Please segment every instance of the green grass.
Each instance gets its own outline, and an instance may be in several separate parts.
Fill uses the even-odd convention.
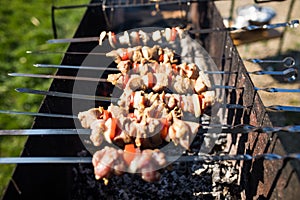
[[[26,87],[40,89],[48,89],[52,80],[7,77],[7,73],[11,72],[32,73],[55,73],[55,70],[45,69],[38,69],[33,67],[33,63],[46,63],[59,64],[63,55],[32,55],[26,54],[26,50],[37,50],[64,51],[68,45],[50,45],[45,43],[46,40],[53,38],[51,23],[51,8],[52,0],[12,0],[8,1],[0,1],[0,110],[12,110],[37,112],[42,100],[42,96],[19,94],[13,90],[18,87]],[[83,15],[85,9],[73,9],[71,10],[60,10],[56,11],[56,20],[58,27],[58,37],[72,37]],[[27,137],[6,137],[0,136],[0,157],[19,156]],[[30,128],[34,118],[27,116],[17,116],[0,114],[0,129],[17,129]],[[14,165],[0,165],[0,199],[5,189],[13,171]],[[58,0],[54,5],[64,5],[88,3],[90,0]]]

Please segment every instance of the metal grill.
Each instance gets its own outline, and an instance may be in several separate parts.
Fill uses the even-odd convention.
[[[103,185],[95,182],[92,178],[92,166],[88,164],[59,164],[55,165],[45,163],[37,165],[28,163],[27,165],[18,165],[3,199],[31,199],[35,198],[52,199],[70,199],[97,198],[119,192],[117,187],[123,184],[122,179],[114,179],[111,185],[103,189]],[[272,133],[266,134],[260,134],[251,130],[249,134],[239,134],[226,135],[229,146],[220,152],[227,154],[223,157],[203,157],[208,163],[212,160],[231,159],[230,155],[243,155],[236,158],[234,164],[239,172],[239,185],[244,185],[244,188],[240,188],[233,182],[232,193],[236,192],[237,197],[241,197],[240,192],[245,189],[244,195],[248,198],[252,198],[259,194],[267,198],[271,197],[282,174],[293,177],[293,174],[289,174],[291,170],[284,168],[290,164],[288,159],[293,158],[297,159],[298,155],[277,156],[273,154],[286,155],[276,134]],[[221,71],[238,72],[222,74],[222,85],[243,88],[238,90],[226,90],[226,104],[237,104],[245,107],[248,109],[226,109],[226,124],[232,126],[242,124],[249,124],[260,127],[272,126],[266,110],[249,76],[228,32],[224,31],[208,32],[197,36],[216,64]],[[134,0],[130,1],[102,1],[103,13],[93,6],[89,7],[73,38],[78,38],[99,35],[102,30],[113,30],[122,31],[126,29],[144,27],[143,22],[132,24],[130,16],[124,23],[111,24],[106,15],[106,11],[113,12],[114,8],[123,9],[132,8],[141,6],[174,5],[170,10],[181,9],[180,4],[188,1],[153,1]],[[41,136],[29,136],[21,157],[55,157],[59,156],[66,157],[90,157],[90,153],[82,152],[85,148],[78,135],[45,135]],[[194,28],[225,28],[220,15],[213,2],[203,2],[195,4],[198,12],[196,20],[191,22]],[[72,114],[72,104],[78,105],[80,111],[89,109],[80,99],[74,100],[51,95],[45,97],[39,111],[41,113],[58,113],[68,115]],[[35,118],[32,129],[52,129],[75,128],[73,119],[40,117]],[[74,80],[68,80],[54,79],[48,91],[73,93]],[[67,52],[90,52],[98,43],[89,42],[87,43],[71,43]],[[81,65],[86,55],[65,54],[62,65]],[[182,169],[181,174],[191,174],[193,165],[183,161],[177,169]],[[79,70],[59,69],[56,75],[65,76],[75,76]],[[213,198],[209,187],[208,187],[199,192],[200,197],[207,198]],[[99,95],[106,96],[106,91],[100,88],[112,89],[105,83],[99,83]],[[81,93],[91,95],[88,89],[92,83],[82,81],[83,87]],[[155,20],[152,25],[163,26],[168,26],[169,21]],[[139,9],[138,15],[142,16],[149,13]],[[94,77],[93,71],[87,71],[85,76]],[[159,198],[159,194],[154,191],[151,198]],[[98,106],[93,100],[88,100],[90,105]],[[220,170],[228,168],[220,163]],[[99,189],[105,190],[106,194],[100,194]],[[205,185],[205,181],[199,179],[199,183]],[[143,183],[146,188],[159,186],[151,186]],[[109,104],[101,102],[102,107]],[[271,160],[284,159],[281,161],[266,161]],[[146,19],[150,16],[146,15],[141,20]],[[299,185],[297,180],[292,183]],[[126,175],[125,179],[132,180]],[[269,155],[265,153],[275,153]],[[264,184],[259,183],[264,180]],[[177,25],[184,22],[180,21]]]

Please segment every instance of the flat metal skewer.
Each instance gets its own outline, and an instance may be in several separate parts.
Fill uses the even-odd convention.
[[[99,55],[103,56],[101,55],[106,55],[106,53],[98,52],[99,53],[95,52],[69,52],[65,51],[67,52],[61,51],[51,51],[53,52],[49,51],[31,51],[29,50],[25,52],[28,54],[62,54],[77,55]]]
[[[53,75],[39,74],[35,74],[17,73],[10,73],[8,74],[9,76],[22,77],[40,78],[50,79],[54,79],[71,80],[88,81],[103,82],[107,82],[107,79],[98,78],[84,77],[71,76],[57,75]]]
[[[91,66],[78,66],[64,65],[60,65],[44,64],[34,64],[34,67],[41,68],[48,68],[65,69],[81,69],[88,70],[105,71],[115,71],[120,72],[120,70],[116,68],[99,67]]]
[[[10,73],[7,75],[17,77],[22,77],[41,78],[45,78],[50,79],[52,78],[57,79],[76,80],[88,81],[103,82],[108,82],[107,79],[99,78],[82,77],[78,76],[66,76],[54,75],[38,74],[34,74],[16,73]],[[271,93],[282,92],[299,93],[300,91],[300,89],[296,89],[276,88],[272,87],[266,88],[261,88],[255,87],[253,88],[257,91],[262,91]],[[243,87],[239,87],[223,85],[215,85],[210,88],[211,90],[218,89],[244,89]],[[93,98],[88,98],[91,99]]]
[[[294,89],[278,88],[270,87],[266,88],[262,88],[254,87],[254,90],[258,91],[262,91],[272,93],[279,93],[277,92],[286,93],[299,93],[300,91],[300,89]],[[210,88],[211,89],[232,89],[236,90],[240,89],[244,89],[244,87],[227,86],[221,85],[215,85]]]
[[[91,134],[91,130],[89,129],[20,129],[18,130],[0,130],[0,136],[30,136],[49,135],[89,135]]]
[[[292,153],[284,155],[281,155],[273,153],[268,153],[264,154],[259,154],[253,156],[249,154],[227,155],[207,155],[189,156],[185,156],[177,157],[169,156],[165,159],[170,162],[192,162],[211,161],[215,161],[238,160],[243,160],[247,161],[259,159],[270,160],[276,160],[295,159],[300,160],[300,153]],[[92,162],[92,157],[2,157],[0,160],[0,164],[88,164]]]
[[[70,98],[86,100],[100,101],[116,103],[119,99],[120,98],[106,97],[102,96],[84,95],[80,94],[68,93],[52,91],[37,90],[26,88],[17,88],[15,89],[17,92],[24,93],[35,94],[40,95],[44,95],[57,97]]]
[[[26,115],[40,117],[48,117],[65,118],[74,119],[78,119],[78,117],[74,115],[55,114],[53,113],[45,113],[29,112],[18,111],[4,110],[0,110],[0,113],[3,114],[9,114],[22,115]]]
[[[268,127],[254,126],[246,124],[241,124],[232,126],[228,125],[216,124],[200,124],[204,127],[201,131],[201,133],[205,133],[212,128],[222,128],[222,134],[247,134],[251,132],[264,133],[286,132],[291,133],[300,133],[300,125],[287,126],[279,127]],[[28,136],[49,135],[90,135],[92,130],[88,129],[20,129],[18,130],[0,130],[0,136]],[[210,129],[205,127],[210,126]]]
[[[118,71],[119,73],[119,69],[115,68],[96,67],[94,66],[74,66],[62,65],[42,64],[34,64],[35,67],[42,68],[53,68],[72,69],[76,69],[93,70],[106,71],[104,70],[114,71]],[[246,73],[256,75],[268,75],[287,76],[291,76],[291,77],[297,74],[297,69],[293,68],[288,68],[281,71],[264,71],[262,70],[250,72],[246,72]],[[239,72],[223,71],[204,71],[204,73],[209,74],[232,74],[236,74]]]
[[[59,92],[51,91],[36,90],[27,88],[17,88],[16,90],[17,92],[33,94],[44,95],[45,95],[68,98],[73,98],[87,100],[91,100],[96,101],[94,100],[110,102],[114,103],[118,102],[119,98],[108,97],[96,96],[89,95],[75,94]],[[271,105],[273,106],[266,106],[265,108],[270,111],[283,111],[296,112],[300,112],[300,107],[290,106]],[[236,104],[224,104],[226,105],[216,103],[216,106],[224,107],[228,109],[247,109],[253,107],[251,106],[247,106]],[[283,90],[286,92],[288,91]],[[232,89],[232,88],[233,87],[229,88]]]

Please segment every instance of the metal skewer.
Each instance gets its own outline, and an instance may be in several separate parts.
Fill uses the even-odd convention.
[[[22,77],[40,78],[51,79],[55,79],[72,80],[89,81],[103,82],[107,82],[107,80],[105,79],[99,78],[81,77],[72,76],[54,75],[37,74],[33,74],[17,73],[10,73],[8,74],[9,76]]]
[[[300,107],[292,106],[273,105],[269,106],[265,106],[266,110],[269,111],[277,112],[277,111],[294,112],[300,112]],[[253,106],[245,106],[237,104],[226,104],[226,108],[231,109],[248,109],[252,107]]]
[[[281,63],[286,67],[294,67],[296,63],[294,58],[290,57],[287,57],[282,60],[273,60],[253,59],[246,59],[245,61],[251,62],[256,64],[261,63]],[[99,52],[100,53],[90,52],[74,52],[50,51],[26,51],[26,53],[31,54],[64,54],[91,55],[102,55],[106,56],[107,53]],[[34,64],[35,67],[46,68],[61,68],[80,69],[81,67],[84,68],[94,70],[102,70],[101,67],[96,67],[86,66],[88,67],[82,66],[68,66],[64,67],[64,65],[60,65],[44,64]],[[113,70],[114,68],[108,68],[109,70]],[[116,69],[114,70],[118,71],[118,69]],[[196,57],[198,56],[193,56]]]
[[[106,55],[106,53],[104,53],[98,52],[100,53],[92,52],[69,52],[57,51],[53,52],[47,51],[26,51],[27,54],[63,54],[78,55]]]
[[[105,97],[99,96],[95,96],[78,94],[74,94],[59,92],[49,91],[37,90],[25,88],[17,88],[16,90],[17,92],[33,94],[44,95],[55,96],[59,97],[72,98],[88,100],[95,100],[113,102],[115,103],[120,99],[118,98]],[[285,106],[274,105],[270,106],[267,106],[266,109],[270,111],[283,111],[296,112],[300,112],[300,107],[290,106]],[[245,106],[237,104],[228,104],[222,105],[224,104],[218,104],[216,101],[216,106],[224,107],[228,109],[247,109],[252,107],[250,106]],[[224,86],[219,86],[222,87]]]
[[[54,75],[34,74],[14,73],[10,73],[7,75],[11,76],[20,77],[42,78],[51,78],[58,79],[77,80],[91,81],[100,82],[108,82],[107,79],[97,78],[84,77],[76,76],[66,76]],[[296,93],[300,92],[300,89],[295,89],[275,88],[272,87],[268,88],[259,88],[255,87],[253,88],[257,91],[259,91],[259,90],[271,93],[281,92],[285,92]],[[215,85],[210,88],[211,89],[243,89],[243,87],[239,87],[223,85]],[[102,99],[101,99],[102,101],[104,100]],[[91,99],[93,98],[88,98]]]
[[[262,91],[272,93],[282,92],[283,93],[300,93],[300,89],[292,89],[278,88],[270,87],[266,88],[262,88],[254,87],[254,90],[258,91]],[[244,89],[244,87],[227,86],[221,85],[215,85],[210,88],[211,89],[236,89],[234,90],[240,89]]]
[[[78,117],[74,115],[55,114],[51,113],[43,113],[31,112],[15,111],[4,110],[0,110],[0,113],[3,114],[8,114],[25,115],[33,116],[46,117],[51,117],[64,118],[77,119]]]
[[[120,72],[120,70],[116,68],[99,67],[91,66],[78,66],[64,65],[60,65],[44,64],[34,64],[35,67],[40,68],[49,68],[66,69],[81,69],[88,70],[105,71],[116,71]]]
[[[26,88],[17,88],[15,89],[17,92],[24,93],[34,94],[52,96],[57,97],[70,98],[86,100],[102,101],[115,103],[120,99],[118,98],[109,97],[99,96],[88,95],[76,94],[68,93],[52,91],[37,90]]]
[[[207,124],[201,126],[205,127],[210,126],[210,128],[203,128],[200,133],[205,133],[212,128],[216,128],[217,127],[222,128],[222,134],[247,134],[251,132],[264,133],[286,132],[291,133],[300,133],[300,125],[289,126],[279,127],[270,127],[254,126],[246,124],[241,124],[232,126],[228,125],[216,124]],[[0,136],[18,136],[51,135],[90,135],[92,130],[88,129],[21,129],[19,130],[0,130]]]
[[[260,29],[273,29],[281,27],[285,27],[296,28],[299,24],[299,20],[291,20],[293,21],[283,23],[269,24],[264,25],[260,26],[253,25],[247,26],[240,28],[233,27],[225,28],[212,28],[196,30],[187,31],[193,34],[197,33],[204,34],[215,32],[228,32],[240,30],[250,31]],[[47,43],[69,43],[88,42],[94,42],[99,41],[99,37],[86,37],[84,38],[74,38],[56,39],[52,39],[47,41]]]
[[[259,159],[270,160],[276,160],[295,159],[300,160],[300,153],[292,153],[284,155],[281,155],[273,153],[268,153],[264,154],[259,154],[253,156],[249,154],[227,155],[207,155],[189,156],[185,156],[177,157],[169,156],[165,159],[170,162],[192,162],[211,161],[215,161],[238,160],[243,160],[247,161]],[[5,157],[0,159],[0,164],[81,164],[85,163],[87,164],[92,162],[92,157]]]
[[[293,68],[287,68],[282,71],[264,71],[262,70],[250,72],[246,72],[246,73],[256,75],[267,75],[280,76],[284,76],[288,77],[285,79],[291,82],[291,81],[295,81],[297,78],[297,73],[298,75],[297,69]],[[41,64],[37,64],[33,65],[36,67],[49,68],[68,69],[76,69],[95,70],[103,71],[105,70],[114,71],[118,71],[119,73],[119,69],[115,68],[96,67],[88,66],[77,66],[61,65]],[[239,72],[223,71],[204,71],[204,73],[209,74],[236,74]]]
[[[0,136],[21,136],[48,135],[89,135],[91,134],[91,130],[89,129],[22,129],[20,130],[0,130]]]

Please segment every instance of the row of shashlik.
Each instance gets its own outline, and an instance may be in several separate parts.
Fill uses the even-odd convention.
[[[135,141],[136,145],[146,147],[155,147],[161,144],[163,140],[168,142],[172,141],[176,144],[180,143],[184,147],[187,149],[190,141],[186,138],[192,138],[192,136],[196,134],[199,126],[197,123],[180,120],[184,112],[189,112],[197,118],[202,114],[206,108],[212,104],[213,98],[211,91],[204,92],[201,96],[196,94],[190,95],[166,94],[150,93],[148,94],[142,91],[137,91],[130,94],[123,93],[118,103],[120,106],[110,105],[106,111],[103,107],[94,108],[84,112],[80,112],[78,116],[83,127],[92,129],[91,140],[95,146],[99,146],[104,140],[110,143],[114,143],[122,145]],[[180,126],[182,129],[180,134],[174,133]],[[132,109],[132,113],[128,111]]]
[[[111,147],[106,147],[101,150],[96,152],[93,156],[92,162],[94,167],[94,171],[96,179],[106,179],[113,175],[120,175],[126,172],[137,173],[141,174],[143,180],[150,182],[156,181],[160,179],[160,174],[157,169],[164,167],[166,163],[165,155],[157,149],[155,150],[151,150],[149,149],[141,151],[137,148],[130,144],[125,146],[124,150],[118,149]]]
[[[125,61],[120,61],[117,66],[117,67],[123,75],[132,74],[146,75],[148,72],[157,73],[162,73],[175,75],[179,75],[190,79],[194,79],[196,80],[199,76],[199,70],[196,64],[192,63],[193,64],[182,63],[182,64],[160,63],[156,62],[138,63],[136,62],[132,63],[131,60],[123,60]]]
[[[191,94],[195,93],[200,94],[207,90],[207,85],[205,80],[200,75],[196,80],[194,79],[186,78],[182,76],[163,73],[156,73],[148,72],[146,75],[130,74],[123,75],[122,73],[114,74],[109,74],[107,80],[117,87],[121,89],[132,91],[150,89],[155,92],[161,92],[166,90],[174,93],[183,94]]]
[[[137,46],[130,48],[119,48],[110,52],[109,52],[105,55],[108,57],[112,57],[114,58],[116,63],[129,60],[134,63],[156,62],[163,63],[178,63],[179,60],[176,57],[176,55],[173,50],[172,50],[168,48],[162,48],[157,45],[152,46],[154,47],[142,46]]]
[[[166,28],[161,30],[157,30],[151,33],[144,32],[143,30],[136,31],[132,31],[130,32],[126,31],[125,30],[123,34],[115,34],[114,32],[108,31],[103,31],[100,33],[99,40],[99,45],[102,45],[105,38],[108,38],[109,43],[111,47],[115,48],[118,45],[134,46],[137,45],[146,45],[151,41],[158,43],[166,42],[170,43],[175,41],[177,37],[178,38],[182,38],[184,34],[184,30],[178,27],[173,27],[171,28]]]

